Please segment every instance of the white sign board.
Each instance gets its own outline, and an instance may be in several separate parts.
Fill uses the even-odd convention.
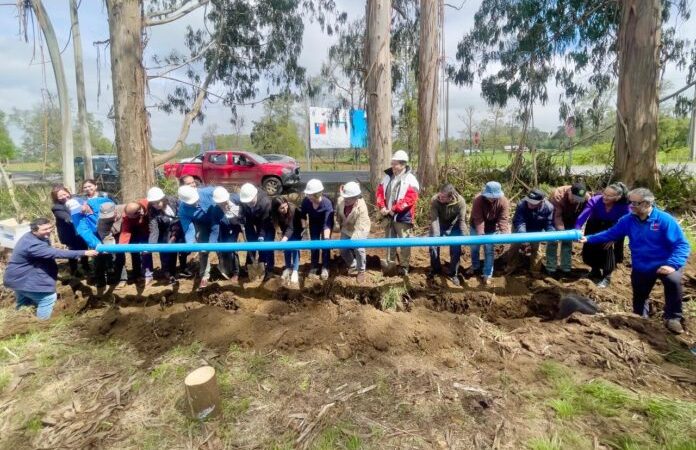
[[[351,133],[351,129],[348,110],[344,109],[336,109],[317,107],[310,107],[309,113],[310,117],[310,147],[313,149],[333,149],[350,148],[351,144],[350,137]]]

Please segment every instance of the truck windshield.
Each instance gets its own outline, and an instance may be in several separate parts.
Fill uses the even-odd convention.
[[[270,162],[260,155],[256,154],[252,152],[245,152],[246,154],[247,155],[257,163],[260,164],[267,163]]]

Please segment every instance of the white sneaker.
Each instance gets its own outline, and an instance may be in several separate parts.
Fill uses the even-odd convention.
[[[322,268],[321,273],[321,277],[320,275],[321,280],[328,280],[329,276],[329,273],[327,269],[326,268]]]
[[[280,277],[284,280],[286,280],[290,277],[292,270],[288,268],[285,268],[282,273],[282,277]]]
[[[294,284],[298,284],[299,282],[299,275],[298,271],[292,271],[291,275],[290,276],[290,283]]]

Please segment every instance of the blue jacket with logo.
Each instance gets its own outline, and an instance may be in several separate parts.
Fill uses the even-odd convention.
[[[96,197],[90,199],[86,202],[92,210],[92,214],[85,214],[81,212],[76,214],[73,214],[71,218],[77,234],[82,238],[90,249],[95,249],[97,245],[101,244],[101,240],[97,232],[97,226],[99,219],[99,213],[101,205],[105,203],[114,203],[109,197]]]
[[[586,237],[588,242],[593,244],[609,242],[628,236],[632,257],[632,264],[635,271],[640,272],[653,273],[660,267],[666,265],[678,270],[686,264],[690,251],[690,246],[680,226],[671,215],[655,207],[644,222],[636,214],[629,214],[622,217],[614,226],[603,232]]]

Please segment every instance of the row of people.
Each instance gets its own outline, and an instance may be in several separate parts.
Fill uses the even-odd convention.
[[[54,209],[60,240],[72,250],[94,249],[100,243],[236,242],[242,234],[246,241],[273,241],[280,230],[282,240],[329,239],[334,229],[340,230],[340,239],[361,239],[370,235],[371,219],[358,182],[344,184],[335,205],[326,194],[320,180],[309,180],[304,191],[306,197],[297,206],[284,197],[272,199],[252,184],[243,185],[239,193],[230,193],[222,187],[197,186],[193,177],[183,177],[176,197],[166,196],[160,188],[152,187],[143,200],[117,206],[110,197],[98,193],[95,185],[84,186],[84,197],[73,197],[62,185],[53,188]],[[689,253],[688,243],[674,219],[655,208],[653,195],[641,189],[630,192],[621,182],[612,184],[593,196],[582,183],[559,187],[549,194],[534,188],[518,203],[510,220],[510,203],[498,182],[490,181],[473,200],[468,216],[466,200],[449,184],[430,199],[431,211],[430,235],[434,236],[537,232],[584,228],[587,236],[582,251],[583,260],[591,267],[590,274],[601,288],[608,286],[614,269],[623,258],[623,240],[631,233],[620,227],[640,216],[641,204],[650,210],[644,220],[649,223],[653,213],[667,225],[650,225],[659,233],[649,234],[671,257],[667,259],[652,259],[644,264],[635,262],[643,250],[631,243],[634,272],[642,274],[634,280],[634,302],[637,310],[645,301],[654,281],[644,274],[655,268],[654,273],[671,291],[667,319],[680,318],[681,286],[670,281],[680,276]],[[383,223],[386,237],[400,238],[412,236],[420,186],[409,166],[407,153],[397,150],[376,191],[376,205]],[[122,285],[126,283],[125,255],[97,255],[94,273],[96,285],[114,284]],[[560,242],[560,265],[558,243],[550,242],[546,247],[545,271],[553,277],[571,272],[572,242]],[[472,246],[469,275],[480,274],[484,284],[490,283],[494,264],[494,245],[483,245],[483,260],[480,246]],[[190,276],[186,268],[187,254],[162,253],[162,274],[172,283],[179,276]],[[403,276],[409,273],[410,247],[387,249],[382,264],[385,269],[396,268]],[[365,248],[340,251],[350,270],[361,283],[365,281],[366,257]],[[509,250],[508,272],[515,270],[527,254],[534,261],[539,249],[539,244],[515,244]],[[220,275],[237,281],[241,268],[236,252],[222,252],[218,255]],[[152,254],[131,254],[133,267],[147,284],[153,279]],[[328,279],[329,250],[313,250],[311,254],[310,273]],[[293,283],[299,282],[299,251],[287,251],[282,277]],[[261,262],[267,279],[274,271],[274,252],[247,252],[247,263]],[[452,246],[447,276],[458,285],[461,246]],[[197,275],[204,288],[210,278],[209,254],[201,251]],[[432,277],[442,271],[439,247],[430,248]]]

